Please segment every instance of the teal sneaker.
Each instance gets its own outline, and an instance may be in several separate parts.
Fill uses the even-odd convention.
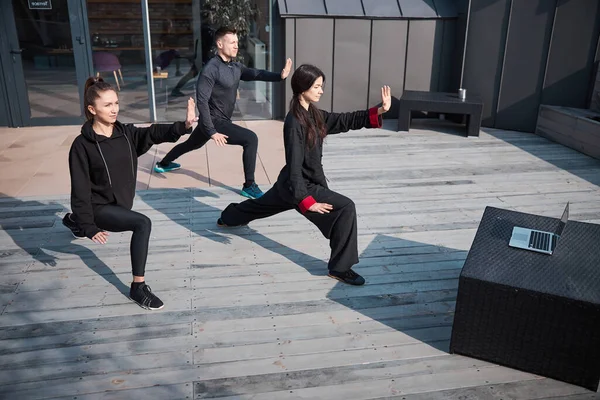
[[[255,199],[260,198],[264,194],[261,190],[256,184],[257,183],[252,183],[251,186],[247,187],[242,187],[241,194],[243,196],[251,199]]]
[[[181,165],[177,163],[172,162],[167,166],[163,166],[158,162],[157,162],[154,167],[154,171],[158,173],[164,173],[169,172],[180,169]]]

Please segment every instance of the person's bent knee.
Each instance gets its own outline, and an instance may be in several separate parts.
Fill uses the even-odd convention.
[[[248,146],[251,147],[257,147],[258,145],[258,136],[252,131],[248,131],[244,138],[244,147]]]
[[[183,142],[186,143],[187,143],[189,147],[193,150],[196,150],[202,147],[206,141],[207,140],[202,140],[204,139],[200,137],[192,138],[190,137],[187,142]]]
[[[348,204],[344,207],[347,211],[345,212],[347,212],[355,216],[356,216],[356,208],[355,204],[351,199]]]
[[[146,216],[141,214],[140,215],[136,222],[135,226],[135,230],[147,232],[150,232],[152,227],[152,223],[150,219]]]
[[[347,212],[351,212],[356,213],[356,208],[355,204],[352,199],[346,198],[345,197],[346,202],[345,200],[343,204],[340,208],[345,210]]]

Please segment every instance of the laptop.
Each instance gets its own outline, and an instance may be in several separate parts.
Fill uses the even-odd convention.
[[[567,203],[557,228],[554,233],[513,226],[512,235],[508,246],[548,254],[552,254],[557,244],[557,242],[568,220],[569,210],[569,203]]]

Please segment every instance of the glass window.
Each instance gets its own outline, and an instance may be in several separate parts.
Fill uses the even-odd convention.
[[[59,117],[80,117],[82,108],[78,89],[67,0],[54,0],[52,10],[30,10],[26,0],[13,0],[13,7],[20,49],[22,49],[21,57],[28,95],[31,117],[36,118]]]
[[[252,68],[271,70],[271,45],[270,41],[271,13],[271,0],[203,0],[202,8],[203,14],[203,21],[215,29],[223,25],[233,27],[238,31],[239,41],[239,50],[238,55],[239,61]],[[240,82],[237,104],[232,119],[272,119],[272,83],[262,82],[245,82]]]
[[[160,121],[174,121],[183,118],[187,98],[195,96],[196,81],[204,63],[215,54],[214,43],[214,31],[223,24],[238,29],[240,43],[239,60],[249,67],[271,70],[270,26],[271,22],[271,0],[148,0],[151,54],[152,58],[156,118]],[[144,41],[141,5],[139,0],[87,0],[90,33],[92,37],[95,73],[99,73],[109,82],[115,84],[119,81],[123,120],[134,122],[150,122]],[[238,97],[233,119],[270,119],[272,84],[264,82],[240,82]]]
[[[180,120],[184,117],[187,99],[191,96],[195,98],[195,84],[201,65],[197,60],[201,57],[200,41],[207,38],[200,33],[200,0],[156,0],[149,3],[149,11],[152,55],[153,59],[153,75],[155,90],[155,101],[158,121],[169,121]]]
[[[119,90],[120,106],[120,113],[119,120],[123,122],[150,122],[145,52],[141,2],[137,0],[87,0],[87,8],[89,28],[92,45],[92,54],[94,73],[101,76]]]

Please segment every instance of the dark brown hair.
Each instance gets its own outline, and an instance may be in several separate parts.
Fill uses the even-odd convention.
[[[214,35],[215,42],[221,39],[226,35],[229,34],[237,34],[237,33],[236,29],[230,27],[224,26],[223,26],[218,29],[217,30]]]
[[[322,77],[324,84],[325,80],[325,75],[318,67],[308,64],[303,64],[296,69],[291,79],[291,84],[293,95],[290,104],[290,109],[293,114],[300,123],[306,129],[307,135],[306,145],[312,148],[317,142],[317,140],[322,141],[327,134],[324,120],[321,111],[311,103],[308,108],[308,112],[300,103],[300,95],[311,88],[319,77]]]
[[[100,77],[90,77],[85,81],[84,96],[84,109],[85,115],[87,120],[91,120],[95,117],[88,109],[89,105],[95,106],[95,101],[100,97],[100,93],[105,91],[112,90],[114,91],[114,89],[110,84],[106,82]]]

